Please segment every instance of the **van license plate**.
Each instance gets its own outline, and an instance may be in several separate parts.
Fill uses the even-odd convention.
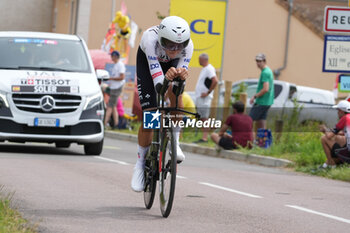
[[[55,119],[41,118],[35,118],[34,121],[34,126],[38,126],[51,127],[59,127],[60,124],[59,119]]]

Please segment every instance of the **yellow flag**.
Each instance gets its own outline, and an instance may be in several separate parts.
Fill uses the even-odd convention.
[[[170,15],[175,15],[184,18],[189,24],[191,31],[191,38],[194,44],[194,51],[190,65],[193,67],[200,67],[198,58],[201,53],[206,53],[209,55],[210,63],[217,69],[221,67],[224,37],[225,24],[226,4],[227,4],[226,0],[171,0],[170,11]]]

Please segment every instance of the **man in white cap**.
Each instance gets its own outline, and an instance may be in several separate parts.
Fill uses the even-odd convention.
[[[320,126],[320,131],[324,133],[321,139],[321,143],[325,152],[327,159],[325,163],[319,167],[320,169],[333,168],[340,162],[335,153],[335,150],[346,146],[346,136],[345,136],[347,129],[347,116],[349,112],[350,108],[350,103],[346,100],[341,100],[338,104],[333,106],[333,108],[338,110],[338,114],[339,120],[334,129],[327,128],[324,124]]]

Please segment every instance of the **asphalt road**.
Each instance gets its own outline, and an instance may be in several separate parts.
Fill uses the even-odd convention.
[[[114,140],[106,138],[102,156],[84,156],[82,147],[74,144],[68,149],[56,149],[53,145],[41,144],[14,144],[4,143],[0,144],[0,184],[4,186],[3,191],[14,192],[14,205],[31,221],[39,224],[39,232],[187,232],[321,232],[350,232],[350,183],[325,179],[292,172],[287,170],[251,165],[235,161],[187,153],[186,161],[178,167],[178,175],[174,207],[168,219],[161,217],[158,195],[151,210],[145,210],[143,202],[143,194],[131,191],[130,184],[133,166],[136,159],[136,144],[130,142]]]

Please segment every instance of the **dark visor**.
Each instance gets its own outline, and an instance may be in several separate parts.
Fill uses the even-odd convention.
[[[161,45],[164,49],[174,51],[181,50],[188,46],[189,40],[186,41],[182,43],[176,43],[164,38],[161,38]]]

